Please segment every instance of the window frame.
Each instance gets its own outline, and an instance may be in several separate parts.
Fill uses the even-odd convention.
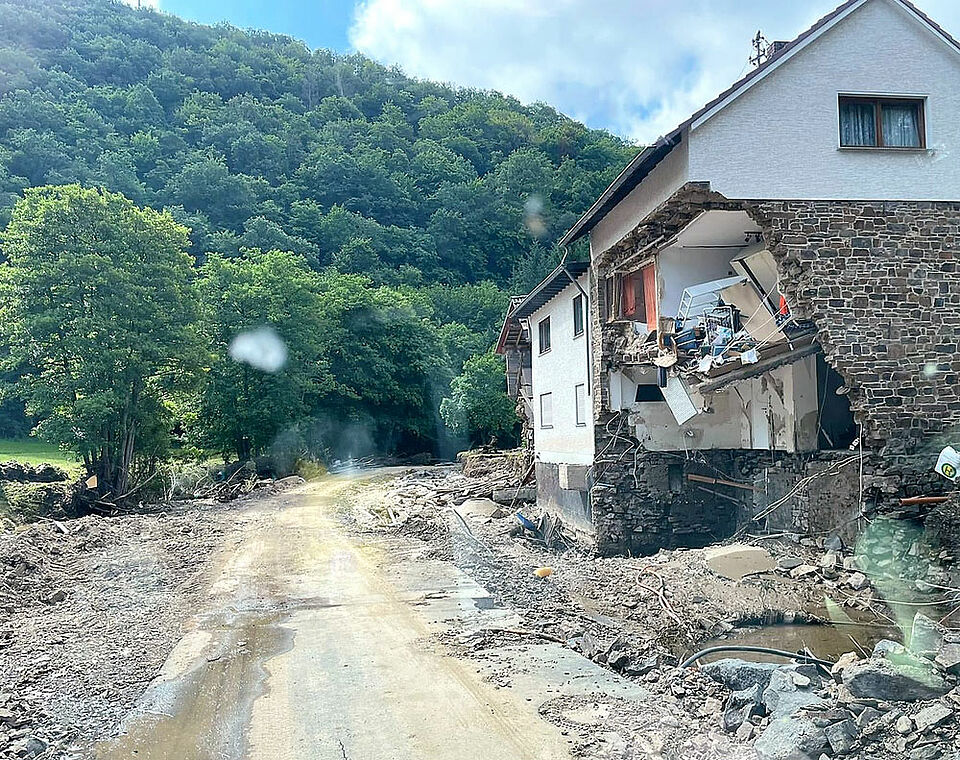
[[[585,326],[584,299],[582,294],[577,294],[572,301],[573,305],[573,338],[579,338],[585,334]]]
[[[547,392],[539,395],[539,428],[545,430],[553,429],[553,405],[552,392]],[[544,419],[544,400],[546,399],[549,405],[549,424],[545,424]]]
[[[538,350],[540,355],[547,353],[551,350],[552,345],[551,324],[551,318],[548,316],[538,322]],[[546,341],[543,340],[546,335]]]
[[[924,151],[927,149],[927,127],[926,112],[927,98],[923,96],[867,95],[845,94],[841,93],[838,97],[837,104],[837,121],[839,149],[844,150]],[[916,106],[918,110],[918,126],[919,146],[889,146],[884,144],[883,123],[882,110],[885,105],[907,105]],[[842,107],[846,101],[873,105],[874,110],[876,145],[844,145],[843,139]]]
[[[587,427],[587,412],[588,406],[587,404],[586,383],[582,383],[574,385],[575,417],[575,423],[577,427]],[[581,390],[582,389],[583,408],[582,410],[583,414],[581,417]]]

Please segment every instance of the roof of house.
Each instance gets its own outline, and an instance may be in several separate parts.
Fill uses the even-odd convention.
[[[496,353],[500,354],[504,353],[508,344],[518,346],[524,339],[524,331],[522,326],[514,314],[516,308],[525,298],[525,296],[511,296],[508,307],[495,349]]]
[[[571,277],[575,280],[588,271],[590,266],[589,262],[568,262],[559,266],[523,299],[511,313],[510,318],[521,319],[531,315],[559,294],[567,287],[572,285]]]
[[[601,219],[642,182],[645,177],[682,141],[684,132],[697,121],[711,112],[722,107],[762,77],[766,73],[783,62],[810,42],[833,23],[871,0],[847,0],[789,43],[776,43],[770,56],[758,66],[696,112],[671,132],[643,150],[621,173],[590,208],[559,241],[559,246],[567,246],[592,230]],[[960,43],[928,16],[908,0],[893,0],[901,5],[960,53]]]

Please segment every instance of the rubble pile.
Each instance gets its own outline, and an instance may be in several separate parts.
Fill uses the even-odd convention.
[[[880,641],[869,658],[860,658],[854,653],[845,654],[831,669],[812,664],[775,665],[727,658],[703,665],[700,671],[728,689],[719,718],[723,728],[742,742],[751,741],[760,760],[785,760],[799,756],[807,757],[906,758],[930,760],[948,756],[956,747],[960,714],[960,646],[960,632],[945,632],[919,613],[913,627],[927,632],[928,636],[914,635],[919,651],[888,641]],[[692,674],[676,677],[681,685],[696,680]]]
[[[49,464],[31,465],[13,461],[0,463],[0,517],[8,514],[10,521],[23,522],[44,515],[60,517],[71,516],[74,511],[75,484],[71,482],[70,475],[64,470]]]
[[[875,759],[953,757],[942,748],[954,746],[960,722],[960,633],[944,629],[920,614],[906,637],[912,649],[887,639],[873,646],[884,635],[899,635],[896,622],[906,609],[912,619],[920,603],[949,601],[953,594],[939,573],[952,559],[914,534],[907,523],[876,521],[856,547],[846,547],[838,537],[806,538],[796,535],[704,549],[663,550],[649,557],[599,557],[572,549],[557,553],[518,524],[514,512],[491,500],[497,485],[450,470],[405,473],[376,498],[388,504],[399,520],[395,528],[385,516],[379,526],[402,533],[420,520],[432,527],[416,536],[426,541],[425,554],[454,561],[492,594],[497,603],[517,610],[522,624],[512,632],[478,632],[447,642],[464,656],[483,658],[487,649],[539,638],[559,642],[653,691],[657,700],[680,708],[705,737],[721,734],[745,750],[744,757],[778,760],[790,757]],[[728,659],[729,664],[680,669],[681,657],[755,630],[761,643],[777,648],[780,624],[801,630],[828,631],[831,645],[863,648],[859,654],[845,654],[833,670],[806,664],[760,664]],[[895,610],[887,602],[890,595],[907,596],[903,579],[888,588],[882,582],[902,574],[919,601]],[[523,505],[522,514],[536,526],[541,515],[535,505]],[[813,653],[832,661],[846,649]],[[827,620],[838,621],[839,628],[812,625]],[[551,569],[540,578],[537,569]]]

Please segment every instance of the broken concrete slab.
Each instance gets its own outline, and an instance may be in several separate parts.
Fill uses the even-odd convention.
[[[945,722],[954,716],[954,710],[940,702],[922,709],[913,716],[913,722],[919,732],[923,733]]]
[[[776,562],[766,549],[742,544],[734,544],[725,546],[712,547],[705,550],[704,554],[708,567],[716,574],[729,579],[738,581],[747,576],[774,570],[777,566]]]
[[[530,487],[497,489],[492,492],[492,500],[501,505],[510,505],[516,503],[529,503],[536,502],[537,498],[537,490],[535,486]]]
[[[849,753],[853,748],[857,740],[858,732],[855,724],[850,720],[844,720],[827,726],[824,730],[825,734],[832,750],[835,755],[844,755]]]
[[[954,644],[952,643],[943,645],[938,652],[935,659],[935,663],[943,670],[952,675],[960,675],[960,644]]]
[[[951,687],[936,671],[904,662],[896,662],[882,658],[873,658],[845,667],[841,675],[843,683],[854,697],[867,698],[886,701],[914,701],[938,698],[950,691]]]

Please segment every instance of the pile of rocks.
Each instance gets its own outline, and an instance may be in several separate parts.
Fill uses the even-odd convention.
[[[909,649],[892,641],[880,641],[869,658],[861,659],[853,652],[843,656],[830,670],[811,664],[780,665],[727,659],[704,665],[702,671],[731,691],[722,709],[722,727],[744,742],[754,741],[754,748],[760,760],[786,760],[798,757],[910,758],[914,760],[933,760],[944,756],[945,749],[956,747],[960,709],[960,633],[945,632],[919,613],[915,620]]]

